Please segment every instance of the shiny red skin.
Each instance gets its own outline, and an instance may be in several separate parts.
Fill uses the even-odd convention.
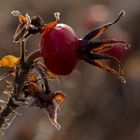
[[[78,60],[79,60],[78,51],[79,40],[78,40],[76,35],[74,31],[70,26],[63,24],[58,24],[56,27],[49,30],[45,30],[42,34],[41,42],[40,47],[41,45],[41,51],[43,58],[45,66],[52,72],[55,74],[60,75],[66,75],[71,73],[75,66]]]

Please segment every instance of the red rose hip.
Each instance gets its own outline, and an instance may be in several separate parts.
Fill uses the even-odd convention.
[[[48,69],[52,72],[58,75],[66,75],[72,72],[78,60],[78,55],[77,50],[78,44],[78,40],[75,33],[71,27],[67,25],[63,24],[56,24],[58,25],[54,28],[48,30],[46,28],[42,34],[41,45],[41,51],[43,58],[45,64]]]

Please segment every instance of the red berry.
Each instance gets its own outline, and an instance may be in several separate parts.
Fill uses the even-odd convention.
[[[74,31],[70,26],[63,24],[57,24],[57,26],[56,27],[49,30],[45,30],[42,34],[41,45],[41,50],[44,61],[44,63],[49,70],[54,73],[58,75],[66,75],[72,72],[79,58],[78,57],[77,49],[79,41],[78,40],[76,35]]]

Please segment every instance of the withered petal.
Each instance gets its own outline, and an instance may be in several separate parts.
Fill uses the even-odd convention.
[[[57,116],[59,108],[58,105],[57,105],[53,103],[52,104],[45,108],[44,109],[45,113],[47,114],[49,119],[54,126],[55,126],[57,130],[60,130],[61,126],[60,125],[57,121]]]

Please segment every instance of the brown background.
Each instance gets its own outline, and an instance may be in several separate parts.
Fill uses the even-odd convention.
[[[123,84],[114,76],[84,62],[80,62],[72,74],[66,77],[60,77],[61,83],[54,82],[50,82],[51,90],[63,90],[66,94],[66,100],[61,109],[58,119],[62,127],[60,131],[57,131],[48,120],[43,111],[31,108],[27,109],[19,109],[22,116],[18,116],[7,131],[5,135],[0,137],[0,140],[139,140],[140,138],[140,47],[140,29],[139,25],[140,21],[140,0],[64,0],[0,0],[0,58],[7,54],[11,54],[19,56],[19,49],[12,41],[12,37],[18,23],[16,18],[9,13],[13,10],[19,10],[24,14],[28,12],[31,16],[39,14],[47,22],[53,21],[54,19],[53,13],[57,11],[61,12],[61,22],[65,23],[73,27],[78,36],[80,37],[86,33],[89,29],[86,23],[88,13],[88,9],[92,6],[97,6],[97,4],[101,4],[107,9],[101,13],[101,16],[104,12],[108,13],[100,24],[106,23],[106,22],[111,20],[120,10],[125,9],[126,11],[126,15],[118,24],[113,26],[110,30],[107,31],[104,37],[114,38],[125,38],[132,46],[128,56],[122,59],[124,66],[127,83]],[[27,53],[29,53],[37,48],[40,40],[40,35],[35,35],[29,39],[27,43],[28,49]],[[0,82],[1,98],[6,99],[7,97],[2,95],[6,85],[4,81]],[[1,74],[8,69],[1,68]],[[95,13],[95,20],[98,16]],[[119,34],[117,34],[119,29]]]

